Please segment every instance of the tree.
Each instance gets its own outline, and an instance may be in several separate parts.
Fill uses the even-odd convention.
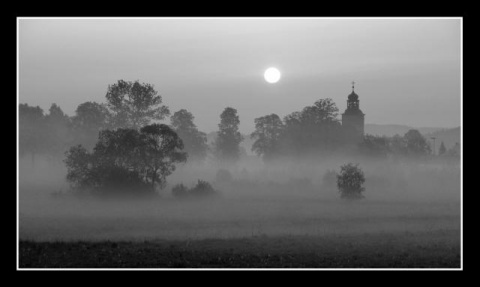
[[[313,146],[316,150],[318,147],[330,149],[332,147],[332,143],[338,144],[340,128],[341,128],[340,122],[338,119],[338,109],[335,104],[329,97],[325,99],[321,99],[315,102],[313,106],[309,106],[304,108],[301,114],[301,118],[302,128],[305,134],[308,135],[308,142],[304,144],[307,146]]]
[[[74,142],[82,145],[89,149],[93,148],[97,139],[99,131],[107,128],[108,121],[109,117],[109,112],[105,105],[94,102],[86,102],[79,105],[75,111],[75,115],[72,119],[72,128],[74,132]]]
[[[162,97],[157,92],[152,85],[144,83],[140,84],[138,80],[134,82],[129,81],[119,80],[116,84],[110,85],[109,84],[106,96],[107,100],[107,106],[112,114],[112,123],[115,128],[131,128],[136,129],[149,124],[153,121],[158,120],[162,120],[170,114],[169,110],[167,106],[162,105]]]
[[[445,154],[446,152],[446,148],[443,141],[442,140],[439,150],[439,155],[441,156]]]
[[[240,121],[236,109],[227,106],[220,116],[221,120],[219,125],[219,129],[215,143],[215,151],[219,159],[225,162],[231,163],[237,161],[240,155],[240,150],[239,145],[243,138],[241,134],[238,130]]]
[[[125,192],[130,194],[141,193],[152,193],[157,185],[163,188],[166,182],[166,177],[175,170],[175,164],[186,161],[186,153],[181,151],[183,144],[181,140],[171,128],[162,124],[155,124],[143,127],[140,131],[133,129],[102,130],[99,134],[98,141],[91,153],[80,145],[75,146],[66,152],[67,179],[73,188],[78,189],[96,191],[102,193],[108,192],[117,193]]]
[[[45,132],[45,118],[43,110],[38,106],[36,107],[30,106],[27,104],[20,104],[19,107],[19,152],[21,156],[27,153],[31,153],[32,164],[34,163],[35,155],[45,149],[46,145],[45,141],[46,137]]]
[[[145,177],[142,160],[141,156],[142,156],[141,152],[144,147],[144,144],[141,140],[139,131],[132,129],[117,129],[115,130],[104,130],[99,133],[98,139],[93,151],[94,159],[99,161],[98,163],[108,168],[111,166],[116,166],[128,170],[134,170],[142,172],[143,177]]]
[[[359,148],[360,152],[366,155],[370,156],[385,157],[390,151],[389,146],[389,142],[387,137],[376,136],[368,134],[367,133],[364,137],[363,141],[359,144]]]
[[[389,143],[388,147],[390,151],[394,154],[401,155],[406,155],[408,151],[407,152],[406,142],[405,138],[397,134],[394,135],[394,136],[389,139]]]
[[[449,156],[456,157],[460,157],[461,154],[460,145],[457,141],[454,146],[448,150],[446,154]]]
[[[82,145],[77,145],[70,148],[66,153],[66,157],[64,161],[66,165],[68,170],[66,178],[68,182],[70,182],[71,187],[75,189],[80,189],[93,188],[97,186],[93,164],[93,155],[88,152]]]
[[[328,98],[324,99],[320,99],[315,102],[313,106],[305,107],[302,113],[303,122],[309,122],[315,124],[324,124],[339,123],[338,114],[338,109],[332,99]]]
[[[410,130],[404,135],[405,147],[407,151],[410,155],[425,155],[429,154],[431,150],[429,145],[427,141],[418,130],[412,129],[411,130]]]
[[[166,185],[166,176],[170,175],[175,169],[175,164],[177,163],[186,162],[188,153],[181,151],[184,147],[182,140],[169,126],[162,124],[152,124],[141,129],[141,136],[142,142],[141,155],[144,167],[153,189],[156,183],[162,188]]]
[[[70,121],[69,116],[65,114],[59,106],[53,103],[49,109],[49,113],[45,117],[45,123],[46,127],[45,134],[46,144],[48,147],[48,153],[57,156],[62,154],[66,151],[67,147],[71,140]]]
[[[175,197],[180,198],[184,198],[188,196],[189,194],[189,189],[182,183],[181,183],[174,186],[173,185],[172,191],[172,195]]]
[[[338,109],[332,99],[328,98],[325,99],[320,99],[314,103],[314,105],[305,107],[301,112],[295,112],[289,115],[284,118],[285,125],[284,134],[282,141],[286,144],[288,150],[298,153],[316,152],[330,150],[340,145],[342,135],[340,122],[338,118]]]
[[[173,114],[171,118],[171,125],[175,131],[183,141],[185,147],[184,150],[189,154],[189,160],[197,161],[201,161],[205,159],[207,155],[208,146],[207,143],[207,138],[205,133],[199,131],[193,121],[194,117],[191,113],[184,109],[181,109]]]
[[[363,198],[362,192],[366,189],[362,186],[365,181],[365,177],[363,171],[359,168],[357,164],[347,163],[349,164],[342,165],[340,172],[337,176],[337,186],[341,195],[341,198],[348,199],[359,199]]]
[[[140,150],[142,145],[138,131],[131,129],[119,129],[115,130],[104,130],[99,133],[98,140],[92,152],[88,152],[83,146],[79,145],[71,148],[66,154],[65,163],[67,167],[67,179],[74,189],[91,191],[100,194],[141,194],[150,193],[151,190],[146,182],[146,169],[142,163]]]
[[[279,147],[280,141],[284,126],[282,121],[279,116],[275,114],[265,116],[261,117],[254,120],[255,124],[255,131],[251,135],[251,139],[255,138],[256,139],[252,146],[251,150],[257,153],[257,155],[262,156],[264,160],[269,160],[273,158],[279,151]]]
[[[301,154],[303,150],[302,147],[306,141],[305,137],[305,133],[302,127],[301,116],[301,112],[296,111],[284,117],[284,131],[281,138],[282,153],[292,154],[292,153],[297,155]]]

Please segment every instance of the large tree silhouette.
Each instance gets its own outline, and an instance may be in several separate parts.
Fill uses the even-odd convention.
[[[338,116],[338,109],[335,104],[329,97],[325,99],[320,99],[314,103],[314,105],[305,107],[302,111],[293,112],[284,118],[285,126],[282,141],[290,153],[300,154],[307,153],[312,151],[316,152],[330,150],[337,147],[342,143],[341,138],[342,134],[341,125]]]
[[[46,145],[45,124],[45,118],[43,110],[38,106],[34,107],[27,104],[19,104],[19,150],[20,156],[27,154],[31,154],[32,165],[35,160],[35,155],[41,152],[45,149]]]
[[[240,154],[240,150],[239,145],[243,138],[241,134],[238,130],[240,121],[236,109],[230,107],[226,107],[220,116],[221,120],[218,126],[219,130],[215,142],[215,152],[217,157],[223,162],[229,163],[233,163],[239,159]]]
[[[187,153],[182,151],[184,147],[182,140],[177,134],[177,133],[168,126],[163,124],[152,124],[141,129],[140,133],[142,148],[140,148],[142,163],[146,171],[145,177],[149,179],[149,181],[153,190],[157,183],[162,189],[166,183],[166,177],[172,173],[176,168],[175,164],[187,161]]]
[[[439,155],[444,155],[446,152],[447,151],[443,141],[442,140],[439,150]]]
[[[104,104],[100,104],[95,102],[84,102],[77,107],[75,114],[72,118],[72,127],[74,134],[74,142],[82,145],[89,149],[93,148],[97,139],[99,131],[107,128],[107,122],[109,117],[109,113],[107,109]]]
[[[49,109],[49,113],[45,117],[45,136],[46,140],[45,143],[47,146],[47,152],[51,155],[57,156],[61,156],[65,152],[69,145],[71,141],[70,120],[69,116],[65,114],[59,106],[53,103]]]
[[[120,80],[115,84],[108,86],[108,90],[106,95],[107,105],[112,114],[112,123],[115,128],[129,128],[138,129],[143,126],[147,125],[157,120],[162,120],[170,114],[168,107],[162,104],[162,97],[157,92],[151,84],[141,83],[137,80],[135,82]]]
[[[256,119],[254,120],[255,124],[255,131],[251,134],[251,138],[256,139],[252,146],[252,151],[254,151],[257,155],[262,156],[265,161],[269,161],[276,155],[278,155],[280,143],[280,141],[284,127],[283,123],[279,116],[275,114],[271,114]]]
[[[195,117],[189,112],[185,109],[181,109],[173,114],[171,118],[171,125],[175,131],[179,136],[182,140],[184,145],[184,150],[188,153],[189,157],[189,161],[203,161],[206,157],[208,148],[206,134],[199,131],[193,121]]]
[[[162,124],[154,124],[143,127],[140,131],[133,129],[102,130],[99,134],[98,141],[90,154],[83,146],[79,145],[70,148],[66,153],[65,163],[67,167],[67,179],[73,188],[81,190],[89,190],[103,194],[107,193],[114,194],[151,194],[157,186],[164,188],[166,181],[166,177],[175,170],[175,164],[186,161],[186,153],[182,151],[183,143],[176,133],[169,126]]]
[[[404,138],[405,145],[407,152],[411,155],[425,155],[430,153],[431,149],[427,141],[419,131],[414,129],[411,129],[405,133]]]
[[[367,134],[364,137],[362,142],[358,144],[359,150],[362,154],[369,156],[380,157],[386,157],[391,151],[389,145],[389,139],[385,136],[378,136]]]

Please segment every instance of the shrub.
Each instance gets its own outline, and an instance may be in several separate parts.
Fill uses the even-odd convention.
[[[172,193],[174,197],[182,198],[188,196],[189,192],[189,190],[187,187],[182,184],[176,184],[172,189]]]
[[[185,186],[183,184],[179,184],[175,185],[172,189],[172,192],[173,196],[178,198],[195,197],[199,198],[202,197],[209,197],[218,194],[218,193],[211,185],[211,184],[206,181],[200,180],[199,179],[197,183],[193,188],[189,189]]]
[[[361,193],[365,190],[362,185],[365,181],[365,177],[363,171],[359,168],[357,164],[348,163],[348,164],[341,166],[341,170],[337,177],[337,186],[341,195],[341,198],[348,199],[360,199],[364,197]]]
[[[198,180],[198,181],[195,187],[190,190],[190,194],[194,196],[198,196],[201,197],[214,195],[216,194],[216,190],[206,181]]]

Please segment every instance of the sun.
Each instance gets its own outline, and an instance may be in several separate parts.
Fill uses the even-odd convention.
[[[281,77],[281,74],[279,70],[273,67],[269,67],[264,73],[264,76],[265,80],[269,83],[275,83],[279,81]]]

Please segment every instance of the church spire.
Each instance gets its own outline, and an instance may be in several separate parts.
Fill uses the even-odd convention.
[[[355,83],[356,82],[352,81],[352,91],[350,95],[348,96],[347,105],[347,109],[350,110],[358,110],[359,108],[359,99],[358,95],[354,92],[354,87]]]
[[[345,132],[346,138],[347,141],[353,144],[357,144],[363,141],[364,133],[364,126],[365,114],[360,110],[359,101],[359,96],[354,92],[355,85],[355,81],[352,81],[352,90],[350,95],[348,95],[347,103],[347,107],[345,111],[342,115],[342,127]]]

